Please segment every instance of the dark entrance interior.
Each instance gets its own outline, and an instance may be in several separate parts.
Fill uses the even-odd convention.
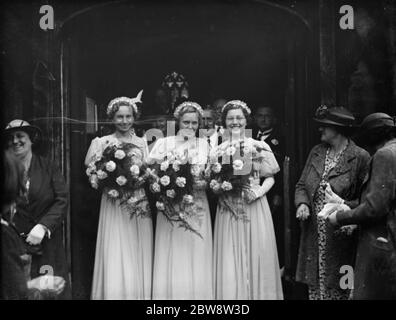
[[[311,99],[309,95],[309,80],[307,28],[298,17],[282,9],[258,1],[239,4],[220,3],[206,4],[141,4],[121,3],[96,7],[74,16],[65,23],[62,29],[63,49],[62,59],[63,63],[64,97],[65,114],[71,119],[67,128],[67,143],[66,147],[70,172],[71,209],[69,237],[71,249],[71,267],[74,299],[89,299],[93,268],[100,197],[89,186],[85,175],[84,158],[91,140],[100,130],[100,121],[104,119],[107,102],[117,96],[135,96],[139,90],[144,89],[143,97],[145,112],[152,111],[154,91],[160,86],[164,76],[172,71],[180,72],[186,77],[190,87],[190,98],[204,105],[220,97],[245,100],[252,108],[260,104],[272,105],[276,110],[287,139],[286,152],[296,164],[295,170],[301,166],[301,158],[309,144],[309,130],[305,120]],[[293,186],[296,174],[292,170],[290,179]]]

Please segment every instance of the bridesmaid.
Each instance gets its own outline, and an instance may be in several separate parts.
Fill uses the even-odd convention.
[[[194,233],[172,225],[162,213],[158,212],[156,227],[153,279],[153,299],[175,299],[179,300],[186,299],[190,300],[197,299],[213,299],[212,270],[212,232],[210,214],[208,202],[204,188],[194,187],[193,195],[195,202],[201,209],[201,224],[198,230],[202,238]],[[195,102],[184,102],[176,108],[174,115],[179,128],[177,135],[159,139],[150,153],[148,158],[149,162],[161,162],[169,152],[174,151],[184,154],[186,152],[194,164],[204,166],[207,161],[209,146],[205,140],[195,136],[202,118],[202,108]]]
[[[273,175],[279,171],[279,167],[269,146],[264,142],[245,137],[245,130],[251,111],[245,103],[238,100],[226,102],[222,110],[222,123],[228,132],[225,137],[225,141],[212,151],[216,153],[217,148],[221,148],[230,142],[230,137],[238,137],[244,141],[245,146],[256,146],[266,150],[260,152],[263,160],[257,163],[260,176],[265,178],[261,186],[257,184],[254,188],[249,186],[246,191],[253,195],[252,202],[246,203],[242,196],[227,197],[235,206],[242,205],[247,219],[240,217],[235,217],[228,208],[222,206],[220,200],[217,209],[214,236],[214,270],[216,299],[234,300],[239,299],[248,300],[255,299],[283,299],[282,286],[272,218],[266,195],[274,183]]]
[[[94,271],[91,299],[151,299],[151,294],[153,239],[152,221],[149,209],[146,215],[140,215],[131,217],[124,207],[120,206],[119,199],[115,202],[109,199],[107,194],[103,192],[101,202]],[[145,141],[135,135],[132,127],[137,113],[137,107],[134,99],[122,97],[113,100],[109,103],[107,111],[108,118],[112,121],[115,127],[115,132],[111,135],[95,138],[92,142],[86,157],[85,164],[88,165],[98,157],[100,158],[104,149],[111,143],[132,143],[135,147],[134,152],[140,155],[143,161],[147,155],[147,145]],[[145,197],[144,189],[135,191],[135,196]]]

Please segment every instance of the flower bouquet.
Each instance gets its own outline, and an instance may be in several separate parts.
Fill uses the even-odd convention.
[[[181,154],[176,152],[172,152],[167,154],[160,164],[152,164],[152,168],[154,172],[150,177],[150,184],[149,189],[154,194],[156,202],[156,208],[164,214],[168,221],[172,223],[176,222],[179,226],[191,231],[201,236],[197,230],[200,228],[201,221],[199,211],[203,209],[196,203],[193,194],[193,188],[200,179],[202,173],[199,166],[192,164],[188,160],[187,153]]]
[[[142,161],[142,154],[141,150],[131,143],[123,143],[119,144],[112,144],[106,147],[101,156],[97,158],[89,164],[86,173],[93,188],[106,192],[107,196],[114,201],[119,200],[121,205],[125,207],[131,216],[149,214],[149,205],[143,189],[144,184],[151,172],[146,170],[147,166]]]
[[[259,178],[257,164],[260,160],[259,149],[253,146],[247,145],[244,140],[230,142],[224,143],[218,147],[212,152],[208,166],[205,172],[206,177],[209,181],[209,186],[210,190],[219,195],[219,203],[221,208],[226,209],[231,212],[237,217],[245,218],[244,206],[244,202],[249,202],[250,193],[246,192],[248,186],[256,183]]]

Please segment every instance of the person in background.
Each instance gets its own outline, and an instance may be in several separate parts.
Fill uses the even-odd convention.
[[[215,116],[215,112],[209,104],[203,111],[202,120],[202,129],[199,137],[206,139],[210,148],[216,147],[218,143],[218,135],[215,129],[215,123],[216,119]],[[210,209],[210,213],[211,217],[212,227],[214,226],[216,210],[217,209],[218,197],[211,190],[207,190],[207,195]]]
[[[13,220],[18,232],[24,240],[28,253],[32,255],[32,259],[30,275],[34,278],[46,273],[62,277],[67,281],[64,291],[58,298],[63,299],[71,299],[70,286],[68,279],[68,268],[63,240],[63,233],[62,226],[68,206],[68,191],[63,177],[61,173],[52,161],[36,154],[32,150],[32,146],[40,139],[41,131],[38,127],[32,126],[25,120],[13,120],[7,126],[4,133],[6,137],[7,148],[23,165],[25,180],[26,195],[16,203],[16,213]]]
[[[364,119],[361,126],[361,135],[368,148],[374,152],[371,161],[370,170],[363,187],[359,205],[351,210],[341,209],[331,214],[328,219],[332,225],[337,226],[356,224],[360,225],[360,233],[354,273],[354,288],[352,297],[357,300],[366,299],[396,299],[396,123],[395,119],[384,113],[374,113]]]
[[[218,145],[222,143],[223,137],[222,137],[225,131],[223,127],[221,118],[222,116],[222,109],[225,104],[227,100],[223,98],[219,98],[214,101],[212,105],[212,110],[214,111],[215,123],[215,127],[214,125],[215,132],[211,138],[212,142],[214,141],[216,145]]]
[[[270,147],[274,154],[277,161],[281,168],[281,170],[275,177],[275,186],[268,192],[267,197],[271,210],[275,230],[278,253],[279,261],[281,268],[284,266],[284,217],[282,208],[283,183],[282,170],[282,166],[285,154],[284,149],[284,140],[278,129],[276,127],[277,121],[273,109],[270,107],[260,105],[256,109],[254,115],[254,122],[252,132],[252,138],[257,140],[266,142]]]
[[[295,194],[296,216],[301,222],[301,233],[296,274],[296,281],[307,284],[309,291],[309,300],[343,300],[349,298],[349,291],[340,288],[340,268],[345,265],[353,265],[356,251],[356,242],[353,233],[353,227],[347,226],[343,229],[337,230],[325,223],[324,219],[318,219],[317,216],[327,203],[344,203],[351,207],[356,207],[358,204],[359,192],[368,169],[368,165],[370,157],[366,151],[356,145],[350,138],[355,119],[349,111],[342,107],[332,107],[320,106],[316,112],[315,121],[319,123],[322,143],[318,144],[311,150],[300,178],[296,186]]]
[[[1,255],[0,300],[7,300],[43,299],[55,297],[63,291],[65,286],[65,281],[63,278],[49,275],[44,275],[30,280],[30,268],[31,258],[27,253],[23,242],[13,223],[13,219],[16,209],[16,201],[26,190],[24,183],[24,170],[22,164],[9,150],[3,153],[3,161],[1,170],[3,186],[2,199],[2,205],[0,214],[1,220],[0,231],[1,229]]]
[[[213,111],[214,109],[215,115],[215,119],[216,117],[215,124],[215,128],[222,127],[221,114],[222,109],[225,104],[227,101],[226,99],[222,98],[218,98],[213,102],[212,107]]]
[[[207,135],[201,137],[201,138],[205,138],[210,146],[212,147],[217,145],[217,133],[215,130],[215,113],[213,109],[209,106],[208,106],[203,110],[202,123],[202,129],[206,131],[203,132]]]

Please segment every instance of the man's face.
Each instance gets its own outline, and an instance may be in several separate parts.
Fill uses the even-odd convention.
[[[263,107],[258,109],[255,115],[255,120],[257,127],[261,130],[266,130],[270,129],[274,126],[275,122],[275,118],[271,109],[266,107]]]
[[[214,124],[215,124],[213,112],[212,110],[204,110],[203,113],[202,120],[203,128],[206,129],[210,129],[214,128]]]
[[[221,111],[223,107],[227,101],[226,100],[221,98],[222,99],[217,99],[213,104],[213,108],[216,114],[216,125],[221,126]]]

